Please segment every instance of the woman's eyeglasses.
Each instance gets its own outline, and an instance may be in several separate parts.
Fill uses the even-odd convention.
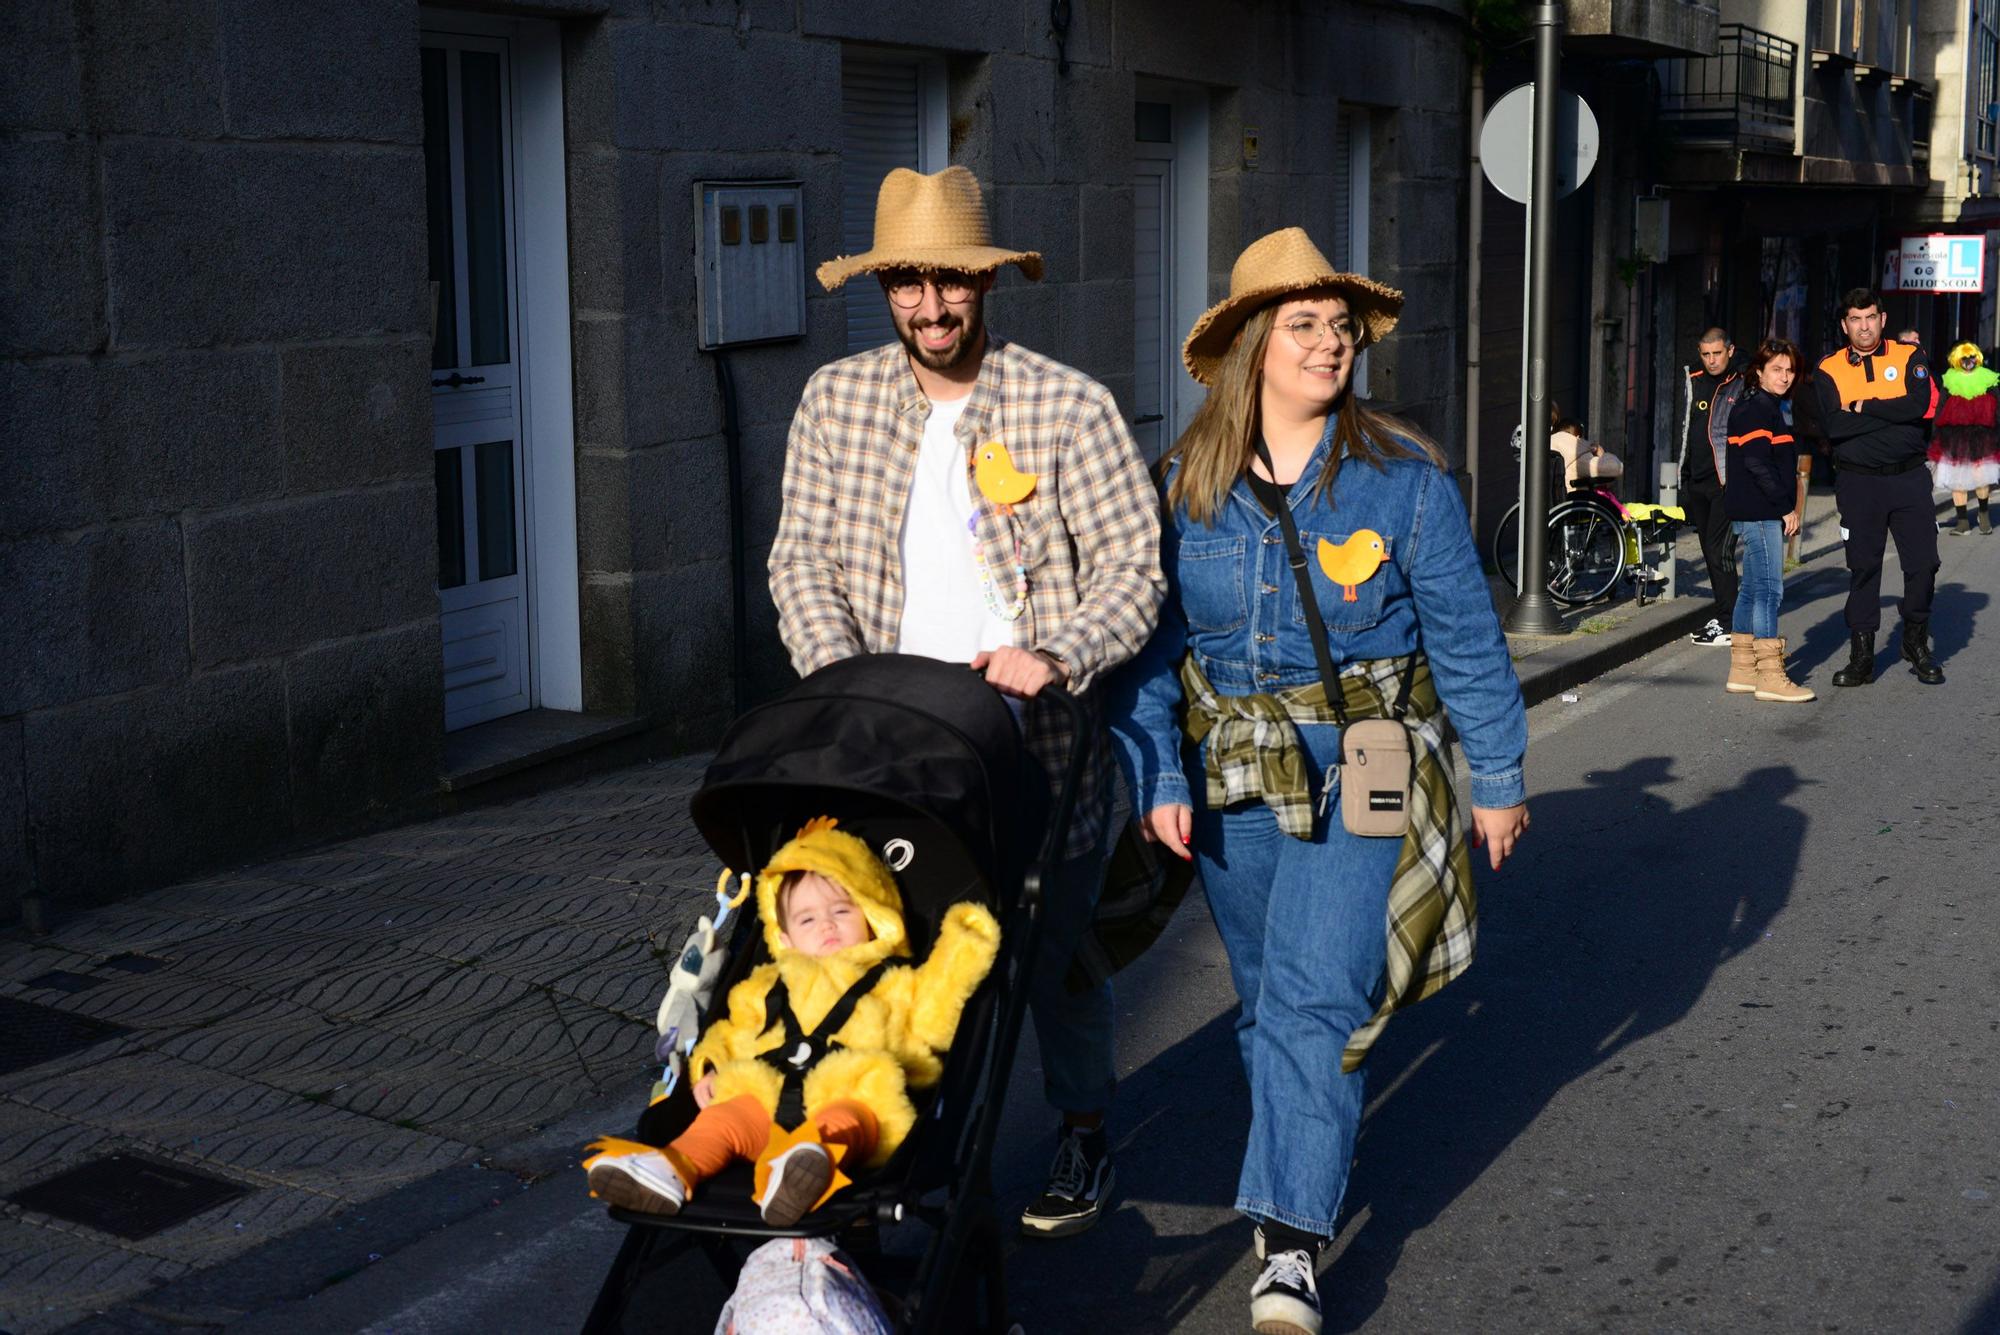
[[[882,281],[891,302],[900,309],[913,309],[921,303],[926,285],[933,287],[944,304],[963,304],[975,294],[976,282],[972,275],[959,272],[917,273],[902,272],[886,274]]]
[[[1361,333],[1359,325],[1353,319],[1343,316],[1328,322],[1309,315],[1295,318],[1283,324],[1301,349],[1310,350],[1319,347],[1330,333],[1342,345],[1349,348],[1357,346]]]

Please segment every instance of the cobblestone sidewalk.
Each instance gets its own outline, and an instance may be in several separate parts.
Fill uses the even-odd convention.
[[[64,921],[46,938],[0,937],[0,996],[60,1025],[67,1015],[107,1027],[98,1042],[0,1075],[0,1331],[40,1335],[529,1134],[614,1085],[641,1086],[668,953],[706,892],[715,866],[686,814],[703,756],[621,770],[526,799],[384,832],[310,854],[173,887]],[[135,1153],[193,1168],[246,1189],[235,1201],[132,1241],[27,1209],[7,1198],[78,1165],[113,1153]]]

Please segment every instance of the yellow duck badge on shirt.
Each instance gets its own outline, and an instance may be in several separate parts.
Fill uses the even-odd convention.
[[[1375,574],[1387,556],[1387,545],[1382,536],[1372,530],[1364,529],[1351,534],[1344,542],[1337,544],[1323,538],[1319,541],[1317,551],[1320,567],[1329,579],[1343,587],[1343,602],[1358,602],[1356,586],[1365,582]]]
[[[1001,441],[996,439],[979,446],[975,452],[974,475],[980,493],[995,506],[1008,507],[1023,501],[1034,491],[1038,478],[1036,474],[1020,472],[1014,465],[1008,450]]]

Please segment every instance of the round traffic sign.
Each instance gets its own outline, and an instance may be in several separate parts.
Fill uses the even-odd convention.
[[[1509,91],[1488,109],[1479,142],[1484,175],[1504,196],[1526,204],[1532,192],[1533,84],[1523,84]],[[1599,150],[1599,127],[1593,112],[1580,96],[1566,92],[1560,95],[1556,107],[1557,138],[1555,159],[1556,191],[1559,198],[1572,192],[1590,175]]]

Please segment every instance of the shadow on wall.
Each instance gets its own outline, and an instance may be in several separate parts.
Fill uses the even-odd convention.
[[[1671,780],[1671,760],[1654,756],[1591,777],[1590,786],[1535,796],[1537,839],[1504,873],[1482,875],[1481,892],[1508,900],[1509,914],[1483,933],[1480,964],[1428,1005],[1417,1007],[1391,1026],[1369,1079],[1379,1101],[1364,1120],[1344,1219],[1365,1218],[1321,1280],[1329,1330],[1358,1330],[1380,1306],[1408,1239],[1431,1224],[1494,1163],[1565,1087],[1593,1071],[1621,1071],[1620,1055],[1634,1043],[1671,1028],[1688,1014],[1721,966],[1757,942],[1788,900],[1808,821],[1786,801],[1808,782],[1784,765],[1755,769],[1733,788],[1679,811],[1654,791]],[[1574,855],[1579,840],[1614,831],[1623,846],[1615,912],[1609,912],[1599,864]],[[1697,845],[1710,851],[1694,865],[1683,855]]]

